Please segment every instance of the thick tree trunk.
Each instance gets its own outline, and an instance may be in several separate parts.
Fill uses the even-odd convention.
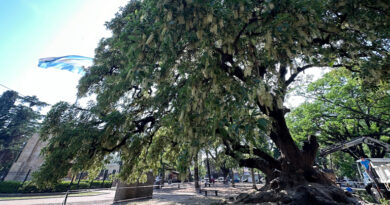
[[[302,150],[300,150],[294,141],[287,126],[285,118],[285,109],[278,107],[277,97],[274,97],[272,107],[267,107],[259,102],[257,103],[262,112],[266,113],[269,116],[271,128],[270,137],[282,154],[280,160],[281,166],[280,173],[273,173],[271,178],[275,178],[277,177],[281,180],[287,180],[286,184],[293,186],[308,182],[314,182],[324,184],[332,184],[332,182],[317,170],[314,170],[313,166],[316,154],[319,146],[315,136],[309,136],[307,141],[305,142]],[[269,177],[269,172],[262,171]]]
[[[241,167],[245,167],[256,168],[262,171],[266,176],[266,183],[259,191],[268,191],[248,196],[245,200],[237,200],[246,203],[254,203],[284,201],[289,201],[285,204],[292,202],[292,204],[355,204],[356,200],[348,196],[320,171],[313,168],[314,161],[319,146],[315,136],[309,136],[307,141],[304,144],[301,151],[296,145],[290,133],[285,120],[285,111],[277,106],[276,99],[273,107],[266,107],[258,103],[262,112],[268,115],[270,130],[269,136],[282,154],[278,159],[273,159],[269,154],[255,148],[251,149],[247,146],[241,144],[229,136],[224,136],[223,140],[226,154],[236,159]],[[241,154],[253,154],[254,157],[248,158]]]
[[[197,153],[194,157],[194,175],[195,185],[195,189],[199,189],[200,188],[199,183],[199,177],[198,162],[198,155]]]
[[[256,102],[262,113],[268,116],[270,132],[269,136],[281,153],[280,158],[276,160],[266,153],[259,151],[256,154],[254,148],[253,153],[256,157],[248,158],[242,154],[252,154],[247,148],[235,140],[229,139],[230,136],[224,137],[223,142],[226,148],[224,152],[238,161],[240,166],[243,166],[260,169],[266,176],[266,185],[261,189],[269,191],[246,197],[242,197],[246,199],[237,201],[247,203],[278,202],[286,204],[357,204],[357,201],[348,197],[341,189],[337,187],[320,171],[313,168],[314,159],[318,148],[318,144],[314,136],[310,136],[308,140],[301,151],[295,143],[286,124],[285,115],[287,109],[283,108],[283,104],[288,85],[295,77],[291,77],[286,81],[285,77],[287,73],[286,61],[280,61],[278,68],[279,75],[276,76],[278,85],[271,88],[272,86],[265,85],[268,93],[272,99],[272,103],[265,102],[263,93],[259,93]],[[228,65],[222,64],[221,68],[228,73],[233,75],[245,83],[248,82],[242,74],[239,69],[234,70],[234,73],[229,70]],[[233,62],[232,57],[228,55],[223,55],[222,61]],[[264,80],[264,73],[259,73],[259,81]],[[220,132],[221,135],[229,135],[225,133]],[[267,70],[258,68],[258,70]]]
[[[237,197],[238,198],[237,202],[244,203],[280,202],[282,204],[313,204],[324,205],[359,204],[357,200],[336,186],[321,172],[313,168],[313,165],[316,153],[318,149],[318,144],[314,136],[309,136],[308,141],[304,143],[300,156],[300,162],[294,159],[290,162],[287,157],[281,158],[281,170],[274,169],[276,170],[270,175],[266,173],[267,184],[261,188],[259,193],[251,194],[244,194]],[[299,164],[298,166],[291,164],[293,163]]]
[[[269,115],[271,123],[271,130],[270,137],[276,145],[281,153],[281,157],[286,160],[289,165],[289,171],[296,171],[307,166],[302,160],[302,154],[301,152],[293,140],[286,123],[284,116],[284,112],[282,109],[278,109],[274,108],[274,110],[270,111]]]

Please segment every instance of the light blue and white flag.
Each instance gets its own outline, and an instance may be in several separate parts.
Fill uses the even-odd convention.
[[[63,70],[67,70],[72,72],[83,73],[85,68],[89,67],[91,66],[93,62],[93,58],[83,56],[73,55],[69,55],[67,56],[57,57],[53,57],[43,58],[39,59],[39,63],[38,66],[42,68],[48,68],[52,67],[57,68]]]

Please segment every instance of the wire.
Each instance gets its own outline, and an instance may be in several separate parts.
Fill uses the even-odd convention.
[[[12,90],[14,90],[10,88],[0,83],[0,87],[1,86],[7,89]]]
[[[19,93],[21,92],[19,92],[4,85],[0,83],[0,87],[1,86],[7,89],[18,93],[18,95],[22,96],[20,97],[26,97],[23,95]]]
[[[23,95],[19,92],[15,90],[8,87],[9,86],[5,86],[5,85],[0,83],[0,87],[1,86],[7,89],[15,92],[21,97],[25,98],[26,96],[27,95]],[[51,106],[51,104],[44,102],[45,103],[49,106]],[[77,103],[77,98],[76,101]],[[41,102],[43,102],[42,100]]]

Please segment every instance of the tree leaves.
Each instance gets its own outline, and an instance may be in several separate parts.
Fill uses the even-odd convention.
[[[28,140],[39,128],[42,115],[38,112],[44,107],[48,105],[40,100],[35,96],[20,96],[16,91],[5,91],[0,97],[0,169],[0,176],[5,176],[15,159],[21,151]]]
[[[333,143],[352,139],[357,137],[368,136],[379,139],[390,134],[389,129],[390,122],[387,113],[389,113],[390,97],[384,93],[390,88],[387,83],[375,88],[365,88],[362,80],[357,78],[355,74],[345,69],[339,69],[326,74],[324,77],[315,82],[310,84],[306,95],[313,99],[310,103],[305,103],[289,114],[288,119],[290,129],[296,138],[300,139],[311,133],[316,133],[321,136],[320,140],[325,146]],[[357,146],[347,151],[355,157],[370,153],[371,157],[382,157],[384,153],[380,148],[371,147],[367,150],[363,150]]]
[[[388,29],[384,28],[387,22],[380,19],[372,25],[366,20],[381,17],[363,4],[358,5],[360,12],[356,13],[349,4],[344,5],[331,1],[217,1],[204,2],[198,1],[161,1],[146,0],[131,2],[106,25],[113,32],[113,36],[102,40],[96,50],[95,63],[80,81],[79,96],[95,95],[97,100],[84,110],[69,105],[59,104],[45,122],[47,134],[57,134],[51,141],[48,153],[61,144],[71,146],[63,159],[81,164],[84,159],[87,169],[92,163],[85,159],[103,158],[110,152],[118,151],[122,153],[123,166],[122,179],[135,179],[147,169],[159,166],[160,156],[174,164],[184,165],[190,160],[175,160],[180,156],[194,156],[193,152],[185,153],[184,149],[201,150],[211,142],[226,146],[220,142],[228,136],[231,143],[268,147],[269,142],[265,139],[271,135],[277,146],[281,146],[280,141],[291,140],[287,127],[274,127],[278,125],[284,125],[284,101],[288,86],[302,72],[311,67],[324,67],[330,64],[336,67],[344,66],[352,70],[358,65],[363,77],[365,72],[380,73],[379,78],[384,79],[384,69],[388,64]],[[301,153],[292,143],[288,143],[293,153]],[[281,151],[283,156],[294,157],[286,149]],[[368,24],[367,28],[357,20],[362,18]],[[85,145],[73,144],[76,140],[85,141]],[[67,136],[76,139],[66,142]],[[54,160],[53,155],[48,154],[49,159]],[[75,147],[85,152],[77,152]],[[355,31],[356,26],[363,29]],[[367,37],[374,34],[376,38]],[[247,154],[238,153],[241,157]]]

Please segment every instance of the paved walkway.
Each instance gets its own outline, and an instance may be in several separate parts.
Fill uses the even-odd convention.
[[[90,196],[69,196],[67,200],[67,204],[100,204],[104,205],[108,204],[112,204],[113,199],[115,194],[115,190],[105,190],[101,191],[97,191],[102,193],[100,195]],[[54,198],[32,199],[23,199],[4,201],[0,200],[0,205],[36,205],[40,204],[53,205],[62,204],[65,195],[61,196],[56,195],[58,196],[53,196]]]
[[[251,184],[239,184],[234,188],[218,183],[211,187],[207,187],[206,189],[218,190],[218,197],[213,196],[211,194],[207,197],[201,194],[196,193],[194,187],[193,183],[187,183],[179,189],[177,185],[171,186],[166,186],[162,189],[155,189],[153,195],[153,199],[131,201],[119,203],[121,205],[125,204],[132,205],[147,205],[158,204],[165,205],[188,204],[210,204],[223,201],[225,199],[231,196],[235,196],[239,193],[251,191]],[[101,194],[93,196],[72,196],[68,197],[67,202],[68,205],[85,205],[89,204],[104,205],[112,205],[115,192],[114,188],[111,190],[103,190],[99,191]],[[65,197],[60,195],[53,198],[33,199],[26,199],[10,200],[4,201],[0,200],[0,205],[35,205],[39,204],[52,205],[58,205],[62,203]]]

